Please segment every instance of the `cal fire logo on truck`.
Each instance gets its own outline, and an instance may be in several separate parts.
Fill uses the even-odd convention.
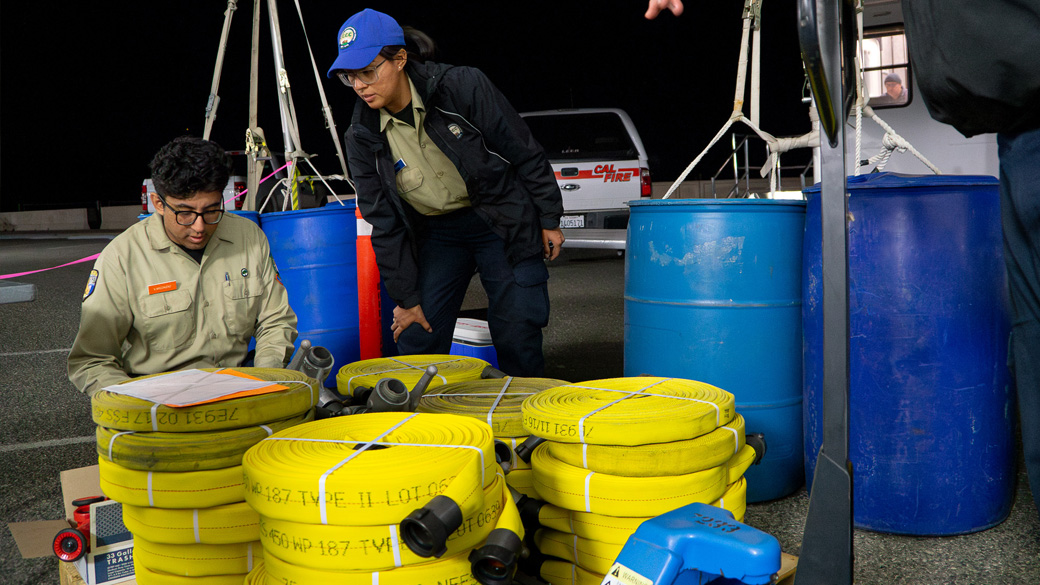
[[[639,176],[640,169],[636,168],[625,168],[615,170],[615,164],[596,165],[592,171],[585,170],[579,171],[578,176],[564,177],[562,173],[558,171],[555,173],[557,180],[574,179],[603,179],[603,182],[627,182]]]

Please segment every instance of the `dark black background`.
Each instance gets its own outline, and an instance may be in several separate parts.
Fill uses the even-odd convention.
[[[0,211],[137,202],[152,154],[176,135],[202,135],[226,3],[219,0],[165,1],[146,2],[3,2],[0,17],[0,94],[2,98]],[[355,3],[299,0],[321,78],[340,133],[347,127],[355,99],[352,91],[324,75],[336,55],[336,34],[344,20],[367,5],[428,33],[439,43],[439,61],[481,68],[520,111],[569,107],[621,107],[631,115],[650,155],[654,181],[673,181],[724,124],[732,108],[741,32],[742,0],[690,0],[682,17],[665,14],[652,21],[645,20],[646,0],[453,1]],[[801,102],[803,78],[799,57],[794,3],[788,0],[763,3],[761,128],[777,136],[800,134],[810,130],[806,107]],[[331,135],[325,126],[303,30],[293,0],[278,1],[283,49],[305,151],[318,155],[312,162],[325,175],[340,172]],[[242,0],[234,13],[219,91],[221,102],[211,138],[230,150],[243,150],[247,116],[252,1]],[[274,152],[283,150],[266,2],[262,1],[259,100],[260,123]],[[691,174],[690,179],[710,177],[727,156],[727,138]],[[753,159],[764,160],[764,146],[756,142]],[[789,154],[785,165],[809,154]]]

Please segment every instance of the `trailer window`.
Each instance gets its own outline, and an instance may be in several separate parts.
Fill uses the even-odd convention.
[[[905,34],[902,25],[893,27],[887,27],[865,31],[861,49],[861,59],[863,74],[864,92],[871,107],[878,108],[905,106],[912,100],[912,82]]]

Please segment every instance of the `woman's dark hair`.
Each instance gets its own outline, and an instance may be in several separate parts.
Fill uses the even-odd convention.
[[[425,33],[410,26],[402,26],[406,44],[405,46],[397,45],[385,46],[380,52],[380,56],[392,60],[401,49],[406,49],[410,60],[415,60],[422,63],[430,59],[436,59],[437,46],[434,40]]]
[[[231,171],[231,160],[222,147],[214,142],[195,137],[184,136],[175,139],[161,148],[150,163],[153,184],[158,194],[167,197],[180,199],[189,198],[198,192],[223,192]]]

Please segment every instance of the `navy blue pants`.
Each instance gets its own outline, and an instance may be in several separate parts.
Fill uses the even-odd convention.
[[[1010,346],[1010,359],[1017,390],[1025,461],[1034,501],[1040,506],[1040,128],[1015,135],[998,134],[998,149],[1000,164],[1000,190],[1005,262],[1008,276],[1012,321],[1012,334]]]
[[[547,286],[548,272],[540,255],[531,257],[513,266],[507,260],[504,243],[470,207],[449,214],[425,217],[429,234],[420,244],[419,259],[421,307],[434,332],[430,334],[417,324],[410,325],[398,338],[398,351],[402,354],[446,354],[450,352],[456,321],[469,284],[475,271],[479,273],[481,282],[488,297],[488,324],[501,370],[509,375],[528,377],[544,377],[544,359],[542,351],[542,329],[548,324],[549,302]]]

